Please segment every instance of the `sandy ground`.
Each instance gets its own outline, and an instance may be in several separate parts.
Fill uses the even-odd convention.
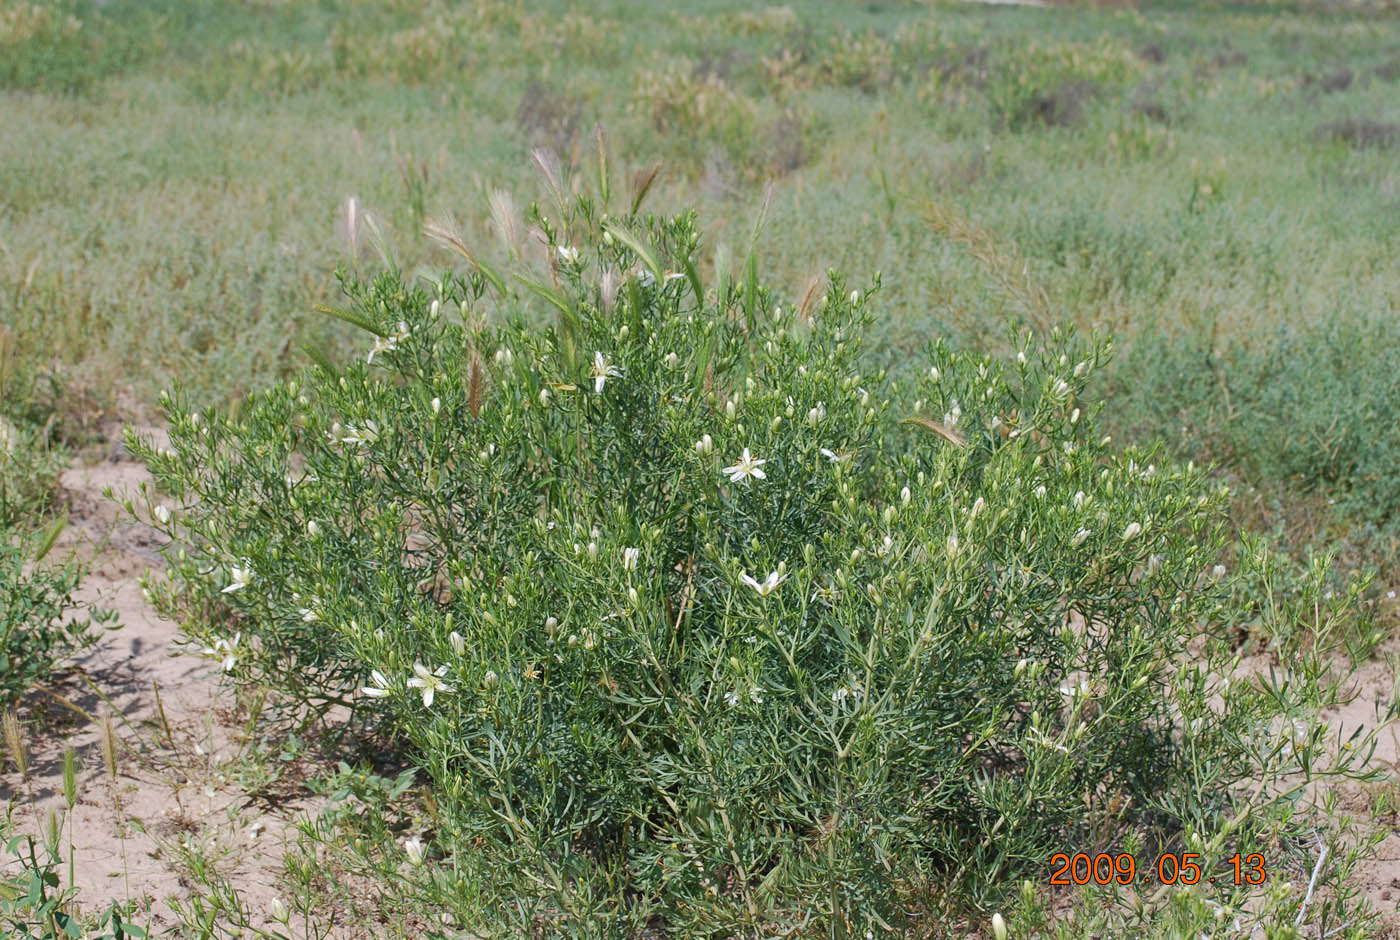
[[[41,831],[52,811],[63,812],[62,752],[70,746],[78,753],[78,799],[61,839],[65,857],[59,876],[68,884],[67,839],[74,841],[74,882],[81,887],[80,906],[85,912],[104,910],[110,901],[135,900],[146,913],[135,920],[162,933],[177,926],[168,901],[187,900],[194,885],[187,875],[191,855],[201,855],[236,886],[255,923],[263,923],[278,888],[277,878],[289,830],[298,814],[314,808],[310,800],[294,800],[272,808],[250,801],[236,781],[238,761],[230,694],[219,694],[215,662],[180,651],[178,626],[159,617],[144,600],[138,578],[159,564],[160,533],[119,517],[119,508],[101,495],[109,485],[119,497],[149,477],[118,445],[106,461],[65,471],[61,480],[72,518],[54,553],[75,552],[92,566],[75,599],[117,610],[120,625],[77,661],[81,676],[52,691],[93,720],[48,694],[28,702],[26,734],[31,766],[28,780],[21,780],[8,763],[0,782],[0,799],[19,796],[15,822],[22,831]],[[110,714],[120,750],[115,781],[104,770],[102,716]]]
[[[83,911],[104,910],[110,901],[136,900],[145,913],[136,919],[161,936],[179,926],[169,902],[186,902],[199,887],[189,876],[191,857],[201,856],[236,888],[258,926],[270,926],[271,901],[278,895],[281,860],[297,819],[322,805],[308,794],[261,803],[250,798],[239,780],[238,725],[230,692],[219,692],[215,661],[181,651],[178,626],[159,617],[143,599],[139,578],[160,565],[161,534],[127,518],[102,494],[109,486],[119,499],[150,478],[120,445],[112,445],[104,459],[67,470],[61,480],[72,521],[56,547],[91,561],[78,600],[116,609],[120,624],[77,662],[82,677],[52,691],[69,703],[42,694],[31,699],[24,714],[31,767],[26,781],[7,763],[0,779],[0,800],[17,799],[16,823],[22,831],[38,832],[52,812],[63,812],[62,752],[72,746],[79,756],[79,800],[64,828],[61,879],[67,885],[66,845],[70,833],[75,845],[75,878]],[[1400,937],[1400,819],[1393,813],[1373,820],[1387,834],[1374,859],[1362,865],[1358,887],[1384,916],[1391,936]],[[1374,726],[1396,690],[1391,655],[1364,667],[1356,678],[1356,699],[1328,716],[1340,732]],[[1381,736],[1374,760],[1391,775],[1400,773],[1400,731],[1393,725]],[[1375,787],[1340,786],[1342,806],[1363,819],[1373,815]],[[121,751],[115,781],[105,773],[102,745],[102,715],[111,715]]]

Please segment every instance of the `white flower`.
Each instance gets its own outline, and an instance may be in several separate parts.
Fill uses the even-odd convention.
[[[819,453],[832,463],[842,462],[849,459],[849,455],[840,455],[827,448],[821,448]]]
[[[361,689],[362,694],[372,698],[383,698],[390,695],[390,683],[383,673],[378,670],[373,670],[371,674],[371,678],[373,685],[366,686]]]
[[[223,672],[230,672],[236,666],[238,648],[241,640],[241,633],[237,633],[231,640],[220,638],[216,639],[211,647],[206,647],[203,651],[204,655],[221,659],[221,667]]]
[[[374,357],[381,353],[397,350],[397,342],[392,336],[376,338],[366,358],[367,363],[372,364]]]
[[[1047,493],[1047,488],[1043,485],[1038,485],[1034,491],[1034,495],[1038,498],[1044,498]]]
[[[702,456],[707,455],[713,451],[713,442],[710,434],[704,434],[701,439],[697,440],[694,446],[697,453]]]
[[[1076,547],[1082,544],[1091,534],[1089,530],[1085,528],[1080,528],[1071,539],[1070,542],[1071,546]]]
[[[408,338],[411,332],[406,323],[400,320],[395,331],[387,336],[377,337],[366,359],[366,363],[372,363],[374,356],[382,352],[395,351],[398,347],[398,343]]]
[[[339,439],[343,443],[352,443],[373,444],[378,438],[380,433],[378,423],[372,419],[366,422],[364,429],[353,426],[348,426],[344,429],[347,433]]]
[[[741,697],[738,691],[734,689],[731,689],[725,693],[724,700],[729,707],[736,707],[739,703]]]
[[[1077,491],[1072,500],[1073,506],[1076,508],[1081,508],[1087,501],[1086,494],[1082,491]]]
[[[816,406],[810,409],[807,415],[807,421],[810,427],[816,427],[824,418],[826,414],[826,410],[823,402],[818,402]]]
[[[594,362],[590,373],[594,380],[596,394],[602,394],[607,379],[611,377],[621,377],[622,373],[617,367],[613,366],[602,352],[595,352]]]
[[[287,924],[290,917],[290,913],[282,900],[278,897],[274,897],[270,903],[271,912],[273,919],[280,923]]]
[[[416,836],[412,838],[404,840],[404,849],[411,863],[416,866],[421,866],[426,856],[426,849],[423,843],[419,837]]]
[[[1217,564],[1212,569],[1212,576],[1218,579],[1225,576],[1226,572],[1226,567],[1221,564]]]
[[[901,501],[903,505],[907,506],[911,503],[912,496],[911,489],[906,485],[901,492]]]
[[[722,472],[729,476],[731,482],[738,482],[748,477],[753,477],[759,479],[766,479],[766,473],[760,468],[766,463],[766,459],[756,459],[751,456],[749,448],[745,448],[738,462],[732,466],[723,468]]]
[[[452,687],[443,682],[441,678],[447,674],[447,666],[440,666],[434,672],[420,663],[415,662],[413,668],[415,675],[407,681],[408,688],[420,688],[424,707],[431,707],[437,691],[448,692],[453,691]]]
[[[679,361],[678,355],[673,351],[667,354],[664,360],[668,368],[673,369],[677,368]]]
[[[974,519],[982,512],[985,507],[985,502],[984,498],[979,496],[975,501],[970,510],[969,518]]]
[[[171,518],[171,514],[168,508],[163,505],[158,505],[154,511],[155,518],[162,524],[168,524]]]
[[[579,252],[577,248],[571,246],[561,245],[556,248],[560,262],[568,264],[576,263],[579,259]]]
[[[441,401],[439,397],[435,397],[431,400],[430,405],[432,410],[435,415],[440,413],[441,405]]]
[[[318,613],[312,608],[301,608],[300,611],[302,621],[308,623],[316,622],[319,618]]]
[[[448,639],[453,652],[458,656],[464,655],[466,648],[466,643],[461,634],[454,630],[449,635]]]
[[[221,593],[234,593],[248,586],[255,577],[246,560],[243,567],[235,566],[231,568],[231,583],[224,587]]]
[[[306,527],[308,534],[314,537],[318,536],[321,530],[319,524],[314,520],[309,520]]]
[[[1082,696],[1087,698],[1091,693],[1091,688],[1087,680],[1081,680],[1077,685],[1061,685],[1058,690],[1061,695],[1069,699],[1074,699]]]
[[[756,581],[753,577],[746,573],[741,573],[741,580],[755,590],[762,598],[770,595],[787,577],[786,573],[781,574],[776,570],[770,572],[763,582]]]
[[[994,940],[1007,940],[1008,934],[1008,929],[1004,919],[1000,913],[995,913],[991,919],[991,923]]]
[[[1392,600],[1396,598],[1396,591],[1392,589],[1388,591],[1386,595],[1387,599],[1391,599]]]
[[[634,570],[637,568],[640,552],[639,548],[633,547],[623,548],[623,561],[624,569],[629,570]]]
[[[750,701],[755,704],[763,704],[764,700],[764,690],[758,686],[753,686],[750,690],[749,695]]]
[[[1125,542],[1130,540],[1137,536],[1142,531],[1142,527],[1138,522],[1133,522],[1128,525],[1123,532],[1122,539]]]
[[[482,679],[482,684],[487,688],[493,688],[499,683],[499,675],[493,670],[488,670],[484,675]]]

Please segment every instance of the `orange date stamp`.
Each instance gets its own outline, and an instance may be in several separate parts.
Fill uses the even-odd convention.
[[[1051,885],[1073,885],[1144,884],[1187,885],[1206,884],[1261,885],[1268,879],[1263,855],[1256,853],[1241,856],[1238,852],[1222,862],[1223,867],[1214,873],[1203,870],[1199,853],[1164,853],[1155,859],[1155,864],[1140,866],[1134,856],[1124,853],[1117,854],[1057,853],[1051,856]]]

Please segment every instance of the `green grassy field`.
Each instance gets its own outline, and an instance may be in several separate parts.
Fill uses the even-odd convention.
[[[336,268],[376,271],[388,252],[405,272],[433,276],[458,260],[422,233],[425,222],[450,222],[482,258],[529,261],[547,251],[520,220],[531,202],[548,203],[550,152],[563,187],[596,187],[599,152],[655,213],[699,210],[703,278],[737,271],[754,244],[769,283],[798,300],[832,268],[858,280],[879,271],[873,351],[898,374],[933,337],[959,348],[1011,353],[1021,332],[1065,322],[1115,337],[1115,359],[1094,379],[1105,428],[1121,443],[1162,443],[1178,457],[1211,464],[1236,486],[1233,511],[1242,528],[1278,535],[1288,551],[1339,550],[1344,568],[1377,568],[1388,589],[1400,548],[1400,16],[1394,3],[1144,3],[1119,7],[815,1],[768,7],[726,2],[442,3],[431,0],[209,0],[85,3],[0,1],[0,434],[0,528],[38,529],[54,509],[44,498],[64,458],[102,443],[114,420],[154,421],[159,392],[175,383],[195,402],[227,407],[306,368],[308,346],[338,360],[363,351],[363,335],[314,309],[337,301]],[[347,199],[384,234],[347,239]]]
[[[1369,7],[1167,4],[1112,11],[883,3],[761,8],[704,4],[671,13],[628,4],[446,7],[406,3],[126,4],[72,8],[80,26],[25,25],[24,3],[8,6],[0,152],[0,293],[10,344],[5,410],[55,409],[69,438],[100,412],[143,410],[171,379],[212,401],[226,400],[301,366],[300,342],[336,343],[341,335],[310,309],[333,294],[331,270],[348,259],[336,214],[351,194],[382,220],[405,267],[447,263],[419,233],[422,220],[449,216],[487,253],[505,251],[488,200],[498,190],[520,208],[544,191],[529,151],[551,146],[571,169],[591,157],[600,124],[614,159],[630,172],[662,163],[649,206],[702,208],[709,248],[742,255],[769,184],[772,204],[758,244],[778,277],[796,292],[825,268],[882,272],[881,329],[892,361],[937,333],[965,343],[1004,339],[1017,318],[1067,320],[1112,331],[1122,342],[1111,417],[1133,437],[1159,436],[1268,480],[1322,486],[1377,524],[1397,510],[1393,311],[1397,295],[1395,208],[1400,197],[1400,40],[1393,17]]]

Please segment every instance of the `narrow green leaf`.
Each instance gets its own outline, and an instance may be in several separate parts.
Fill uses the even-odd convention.
[[[301,349],[313,363],[333,378],[337,378],[340,373],[323,350],[317,346],[309,344],[301,344]]]
[[[747,329],[752,333],[755,328],[755,309],[758,289],[757,280],[757,254],[755,245],[750,250],[746,262],[746,278],[743,303]]]
[[[697,307],[703,307],[704,303],[703,287],[699,275],[692,258],[688,256],[684,260],[684,271],[696,298]]]
[[[382,338],[388,335],[384,330],[367,317],[352,311],[344,311],[321,304],[316,304],[313,309],[317,312],[327,315],[351,324]]]
[[[473,258],[473,262],[479,271],[497,290],[500,295],[504,298],[507,294],[505,282],[499,273],[495,271],[492,267],[479,259]]]
[[[635,253],[651,273],[659,284],[664,281],[664,272],[658,263],[653,253],[635,236],[622,227],[609,223],[604,225],[605,230]]]
[[[698,349],[695,361],[694,386],[697,390],[702,388],[717,342],[718,325],[712,325]]]
[[[605,141],[601,123],[595,126],[595,138],[598,154],[599,190],[602,205],[606,211],[610,198],[610,182]]]
[[[46,556],[53,547],[57,539],[68,523],[68,513],[64,512],[44,533],[43,537],[34,555],[34,562],[39,562]]]
[[[533,293],[545,300],[566,316],[573,317],[574,313],[571,307],[563,297],[551,289],[516,273],[514,277],[524,286]]]

